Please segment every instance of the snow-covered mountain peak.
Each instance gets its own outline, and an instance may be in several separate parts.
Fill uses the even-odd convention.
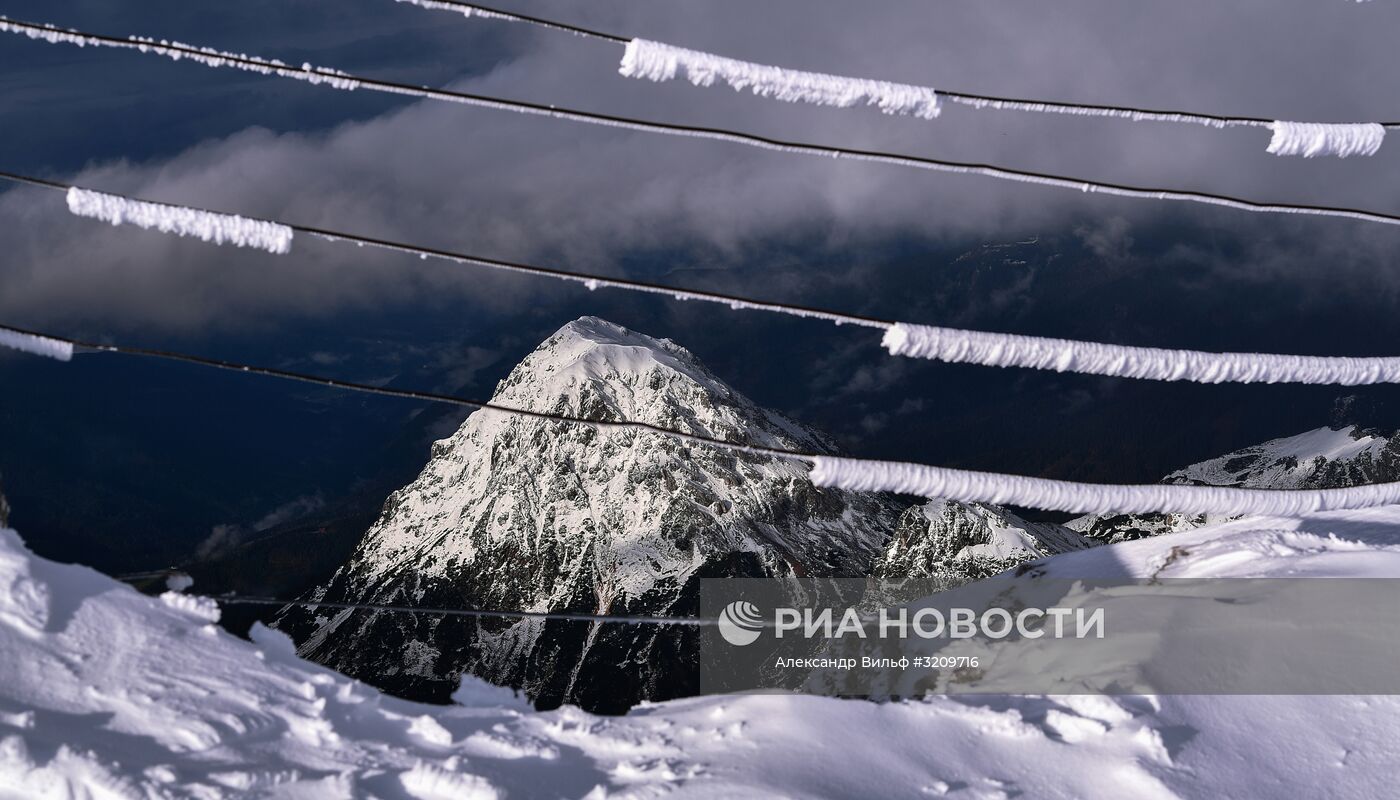
[[[689,351],[670,340],[648,336],[596,317],[586,316],[565,324],[518,364],[498,387],[492,402],[506,406],[608,421],[632,420],[737,442],[829,452],[833,449],[826,439],[774,412],[763,410],[719,379]]]
[[[698,609],[698,581],[709,576],[865,575],[888,539],[900,509],[881,496],[815,488],[802,461],[742,453],[636,429],[600,429],[577,423],[483,410],[472,414],[453,435],[434,444],[431,459],[415,481],[390,496],[379,519],[331,582],[316,591],[325,600],[684,616]],[[344,613],[331,618],[307,617],[292,609],[282,621],[297,634],[303,653],[399,691],[431,697],[419,688],[431,684],[440,696],[463,670],[528,689],[532,697],[609,708],[690,691],[685,685],[658,686],[664,658],[681,661],[684,642],[672,634],[522,623],[495,627]],[[590,316],[564,325],[518,364],[493,395],[493,404],[601,421],[634,421],[738,443],[820,452],[833,450],[822,435],[757,404],[731,388],[682,347]]]
[[[688,351],[669,340],[650,337],[596,317],[586,316],[565,325],[547,339],[520,363],[498,389],[497,399],[550,400],[539,393],[539,389],[554,389],[548,395],[559,395],[574,387],[589,384],[624,382],[635,385],[638,379],[658,373],[688,380],[718,393],[725,393],[729,390],[704,368]]]

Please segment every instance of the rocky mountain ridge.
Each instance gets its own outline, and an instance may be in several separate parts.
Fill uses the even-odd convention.
[[[815,488],[802,461],[743,454],[646,432],[600,430],[577,424],[482,411],[472,415],[454,435],[433,445],[431,460],[415,482],[393,494],[349,561],[312,596],[319,600],[434,606],[686,617],[698,613],[698,580],[709,577],[855,576],[868,574],[893,531],[900,507],[886,497]],[[320,615],[289,606],[276,623],[301,643],[301,654],[399,693],[426,698],[446,697],[463,671],[521,689],[543,706],[571,703],[602,711],[619,711],[639,701],[694,693],[683,678],[694,639],[684,629],[530,620],[478,620],[356,611]],[[820,452],[835,450],[826,438],[741,396],[677,345],[586,316],[561,328],[514,369],[491,398],[499,405],[599,420],[632,420],[739,443]]]
[[[888,580],[934,578],[952,584],[981,579],[1034,559],[1085,549],[1093,545],[1077,532],[1061,525],[1028,521],[1009,511],[989,504],[960,502],[940,499],[907,509],[901,516],[894,536],[874,568],[874,576]]]
[[[1340,424],[1267,441],[1184,467],[1165,476],[1161,483],[1276,489],[1337,488],[1400,480],[1400,438],[1353,424]],[[1069,521],[1066,526],[1099,543],[1113,543],[1191,529],[1223,521],[1228,518],[1201,514],[1088,515]]]

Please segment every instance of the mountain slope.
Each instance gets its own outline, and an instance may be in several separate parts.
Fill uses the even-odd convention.
[[[1264,489],[1337,488],[1400,480],[1400,437],[1388,437],[1353,424],[1315,429],[1293,436],[1275,439],[1185,467],[1164,477],[1161,483],[1227,486]],[[1139,515],[1087,515],[1065,524],[1092,540],[1111,543],[1138,539],[1224,521],[1220,518],[1198,514],[1147,514]]]
[[[0,768],[0,798],[7,800],[246,798],[345,800],[375,796],[424,800],[519,797],[913,797],[1234,798],[1323,797],[1360,800],[1392,795],[1400,729],[1400,698],[1393,696],[963,696],[881,703],[805,696],[714,696],[651,705],[620,717],[595,717],[575,708],[532,713],[508,692],[467,677],[452,706],[428,706],[400,700],[296,657],[291,641],[258,626],[248,643],[211,624],[219,611],[212,601],[181,595],[146,597],[90,569],[47,561],[31,554],[13,531],[0,530]],[[1298,575],[1400,577],[1400,508],[1246,521],[1183,535],[1188,552],[1171,562],[1172,575],[1199,577]],[[1163,539],[1104,547],[1051,560],[1066,575],[1153,574],[1181,549]]]
[[[892,530],[899,509],[883,498],[814,488],[802,462],[733,453],[645,432],[597,430],[576,424],[481,411],[472,415],[454,435],[433,445],[431,460],[416,481],[392,495],[349,561],[313,598],[333,601],[651,615],[690,615],[698,612],[698,581],[707,576],[866,575]],[[464,671],[519,688],[545,707],[567,702],[598,710],[621,711],[641,699],[660,699],[694,692],[691,632],[541,621],[500,622],[348,611],[325,617],[290,608],[275,623],[292,634],[307,657],[408,696],[443,699]],[[511,371],[492,397],[494,404],[601,420],[632,420],[741,443],[831,453],[825,438],[737,394],[681,347],[586,316],[561,328]]]
[[[1060,525],[1029,522],[1006,510],[993,505],[942,500],[933,500],[921,506],[908,509],[901,516],[894,536],[874,568],[874,575],[891,580],[906,578],[941,578],[953,582],[980,579],[1033,559],[1087,548],[1092,545],[1076,532]]]

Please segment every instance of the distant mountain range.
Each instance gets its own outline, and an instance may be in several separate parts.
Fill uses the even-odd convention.
[[[1162,483],[1273,489],[1337,488],[1400,480],[1400,440],[1359,426],[1349,424],[1316,429],[1290,437],[1275,439],[1185,467],[1162,478]],[[1223,520],[1209,515],[1165,514],[1137,515],[1088,515],[1068,522],[1066,526],[1097,542],[1112,543],[1189,529]]]

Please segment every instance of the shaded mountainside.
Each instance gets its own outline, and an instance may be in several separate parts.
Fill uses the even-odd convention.
[[[477,412],[450,437],[433,445],[432,458],[415,482],[393,494],[346,564],[311,596],[319,600],[619,614],[692,615],[698,611],[698,579],[723,576],[851,576],[868,574],[890,537],[900,507],[883,497],[814,488],[802,463],[733,453],[645,432],[605,431],[548,420]],[[571,702],[594,710],[619,711],[639,701],[694,694],[690,633],[666,629],[565,622],[478,620],[356,611],[320,615],[289,607],[276,623],[295,637],[303,655],[398,693],[428,699],[445,699],[463,671],[524,690],[543,707]],[[816,452],[834,451],[826,438],[739,395],[679,346],[587,316],[561,328],[511,372],[492,397],[497,404],[601,420],[634,420],[732,441]]]
[[[984,578],[1034,559],[1087,548],[1092,544],[1069,528],[1055,524],[1029,522],[1004,509],[989,504],[934,500],[923,505],[907,509],[901,516],[894,536],[874,568],[875,576],[889,580],[908,578],[938,578],[957,583]]]
[[[1188,466],[1163,477],[1162,483],[1270,489],[1306,489],[1339,488],[1400,480],[1400,439],[1351,424],[1316,429],[1298,435],[1275,439]],[[1202,514],[1089,515],[1072,520],[1065,525],[1098,542],[1115,543],[1194,528],[1226,519]]]

